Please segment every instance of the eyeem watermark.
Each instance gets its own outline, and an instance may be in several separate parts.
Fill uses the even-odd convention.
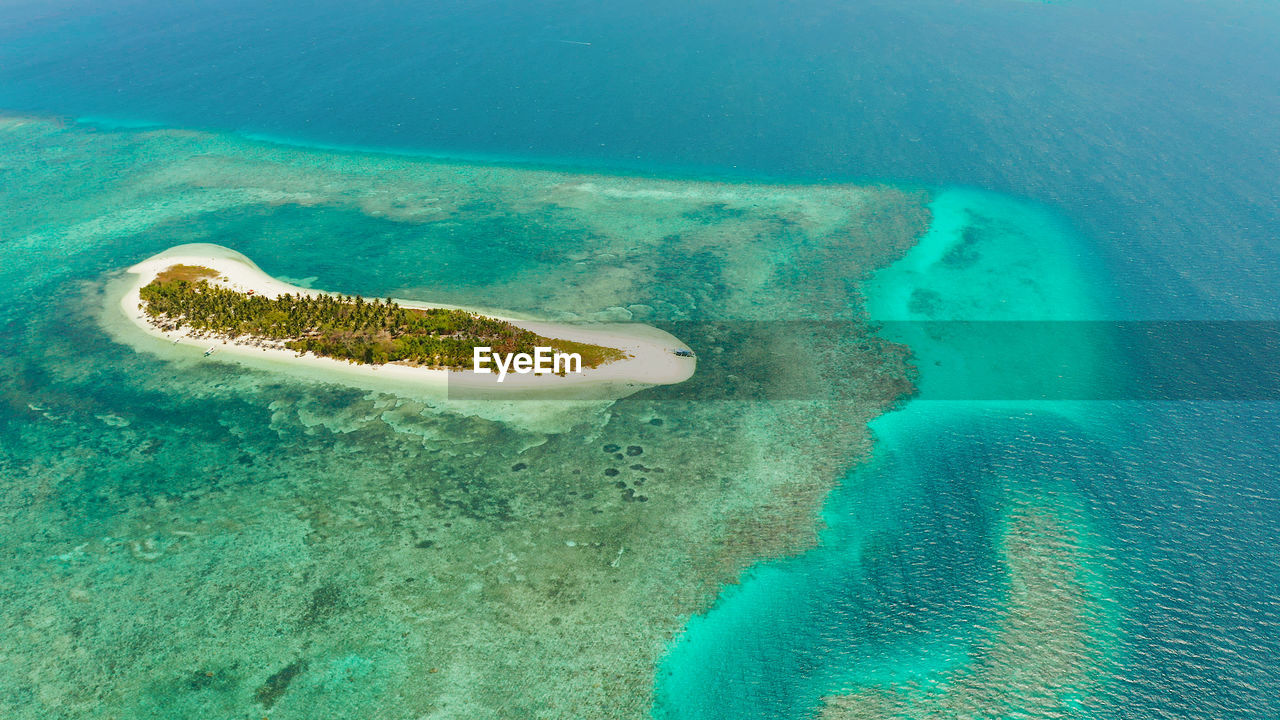
[[[647,389],[650,398],[707,401],[811,400],[832,397],[865,398],[877,404],[893,393],[913,390],[905,375],[908,363],[924,370],[910,375],[918,399],[948,401],[1280,401],[1280,321],[887,321],[877,322],[802,320],[756,321],[686,321],[663,323],[662,328],[699,352],[698,372],[684,383]],[[455,380],[450,385],[450,398],[512,400],[511,386],[502,384],[502,392]],[[478,372],[500,373],[491,354]],[[503,356],[509,374],[516,361]],[[540,395],[539,402],[558,396]]]
[[[509,372],[520,374],[542,374],[551,373],[561,375],[568,373],[582,373],[582,360],[580,354],[555,351],[549,346],[535,346],[533,354],[492,352],[492,348],[488,346],[478,346],[473,348],[473,372],[478,373],[498,373],[497,382],[501,383]],[[491,362],[497,370],[488,369]]]

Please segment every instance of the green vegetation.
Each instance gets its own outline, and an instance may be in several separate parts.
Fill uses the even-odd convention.
[[[471,368],[475,346],[487,346],[499,353],[533,353],[535,346],[548,346],[558,351],[580,353],[584,367],[594,367],[626,357],[622,350],[544,337],[510,323],[461,310],[404,308],[393,301],[330,295],[282,295],[273,299],[209,284],[208,279],[218,276],[215,271],[197,266],[174,265],[140,290],[144,312],[168,330],[186,326],[213,335],[233,338],[245,336],[277,342],[290,349],[360,363],[380,364],[394,361],[438,368]]]
[[[178,264],[170,267],[158,274],[154,282],[162,283],[180,280],[194,283],[206,279],[218,278],[219,273],[212,269],[201,266]]]

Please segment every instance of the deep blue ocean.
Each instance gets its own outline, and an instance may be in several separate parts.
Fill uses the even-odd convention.
[[[1098,319],[1280,320],[1280,6],[1273,2],[928,0],[619,2],[314,2],[21,0],[0,6],[0,109],[129,124],[221,130],[306,143],[684,176],[809,181],[852,180],[979,188],[1035,201],[1061,217],[1095,261]],[[1027,467],[1018,492],[1068,493],[1086,507],[1124,611],[1118,622],[1123,649],[1105,695],[1081,706],[1080,718],[1276,718],[1280,711],[1280,414],[1272,397],[1248,401],[1104,402],[1082,424],[975,412],[957,418],[938,408],[878,427],[880,454],[831,497],[823,546],[801,558],[763,564],[690,629],[688,643],[661,671],[658,715],[689,718],[804,717],[822,694],[879,673],[911,673],[876,651],[886,643],[927,645],[935,628],[976,620],[939,609],[976,580],[994,520],[981,512],[1000,468]],[[888,540],[885,557],[904,557],[936,537],[969,538],[908,571],[869,570],[839,552],[876,511],[865,499],[874,487],[918,488],[923,500],[907,535]],[[921,613],[905,627],[893,626],[906,586]],[[1232,359],[1239,378],[1260,369],[1247,357]]]

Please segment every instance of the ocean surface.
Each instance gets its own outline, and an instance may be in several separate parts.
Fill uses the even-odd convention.
[[[1280,295],[1280,122],[1280,8],[1269,2],[950,2],[442,3],[438,4],[132,2],[17,2],[0,7],[0,111],[81,119],[97,128],[183,127],[293,143],[681,179],[814,184],[856,182],[929,189],[933,226],[904,258],[878,271],[861,289],[870,316],[915,353],[920,395],[871,423],[871,455],[841,462],[843,481],[826,499],[818,545],[793,557],[763,559],[669,641],[652,683],[656,718],[940,717],[1275,718],[1280,710],[1280,416],[1274,402],[1274,349],[1211,356],[1156,393],[1138,367],[1163,364],[1160,332],[1190,333],[1180,321],[1259,320],[1263,339],[1273,336]],[[515,238],[496,255],[464,242],[449,246],[455,274],[385,252],[404,227],[393,222],[312,248],[308,236],[356,225],[342,208],[292,208],[258,214],[192,209],[193,221],[122,236],[82,257],[67,233],[45,247],[35,240],[48,203],[19,155],[0,156],[0,252],[6,252],[5,380],[15,399],[49,385],[66,401],[88,381],[69,368],[74,350],[49,342],[53,317],[74,303],[70,290],[50,307],[37,299],[53,282],[87,282],[174,238],[235,240],[268,271],[341,291],[379,293],[407,286],[424,272],[460,302],[479,300],[496,283],[524,310],[547,303],[521,272],[555,278],[557,240],[491,217],[481,230]],[[152,485],[204,493],[196,476],[176,481],[110,439],[94,440],[110,463],[106,479],[79,470],[73,489],[44,489],[44,479],[69,472],[15,448],[34,439],[72,459],[56,425],[29,424],[19,406],[5,422],[5,472],[32,479],[32,495],[10,500],[13,518],[36,496],[64,509],[54,535],[92,534]],[[301,451],[306,423],[270,432],[245,419],[271,413],[242,396],[209,400],[219,409],[205,417],[139,378],[156,367],[140,360],[91,402],[106,408],[154,403],[148,423],[177,425],[209,467],[238,462],[204,437],[234,437],[261,458]],[[1096,397],[1023,383],[1005,396],[990,390],[1039,369],[989,370],[958,357],[947,334],[1002,321],[1038,323],[1029,352],[1086,385],[1108,388]],[[683,245],[680,267],[648,267],[678,314],[646,298],[662,320],[701,320],[724,297],[691,282],[714,277],[712,261]],[[383,658],[359,647],[286,674],[305,678],[317,709],[341,713],[325,693],[339,678],[378,678]],[[760,234],[737,252],[785,255],[807,246],[785,229]],[[121,154],[91,164],[99,185],[111,184],[111,162],[139,168],[149,159]],[[1065,356],[1044,324],[1074,338],[1080,322],[1101,323]],[[1162,321],[1145,341],[1131,328],[1105,332],[1114,321]],[[367,261],[352,271],[321,256],[349,248]],[[213,668],[198,690],[212,693],[238,671]],[[969,398],[954,377],[988,377]],[[447,501],[502,516],[475,497]],[[102,337],[86,353],[117,358]],[[660,420],[649,407],[619,414]],[[27,631],[55,620],[27,615]],[[319,448],[297,456],[322,467]],[[247,557],[278,557],[255,546]],[[56,201],[74,205],[74,187]]]

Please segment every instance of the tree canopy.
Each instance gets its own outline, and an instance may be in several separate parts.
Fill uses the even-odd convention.
[[[471,368],[475,346],[487,346],[501,353],[533,353],[535,346],[548,346],[558,351],[580,353],[584,367],[593,367],[626,357],[622,350],[544,337],[505,321],[462,310],[404,308],[389,298],[369,300],[359,296],[285,294],[272,298],[237,291],[207,282],[217,273],[192,266],[174,266],[140,289],[144,312],[156,321],[228,338],[248,337],[279,342],[289,349],[360,363],[376,364],[398,362],[440,368]]]

